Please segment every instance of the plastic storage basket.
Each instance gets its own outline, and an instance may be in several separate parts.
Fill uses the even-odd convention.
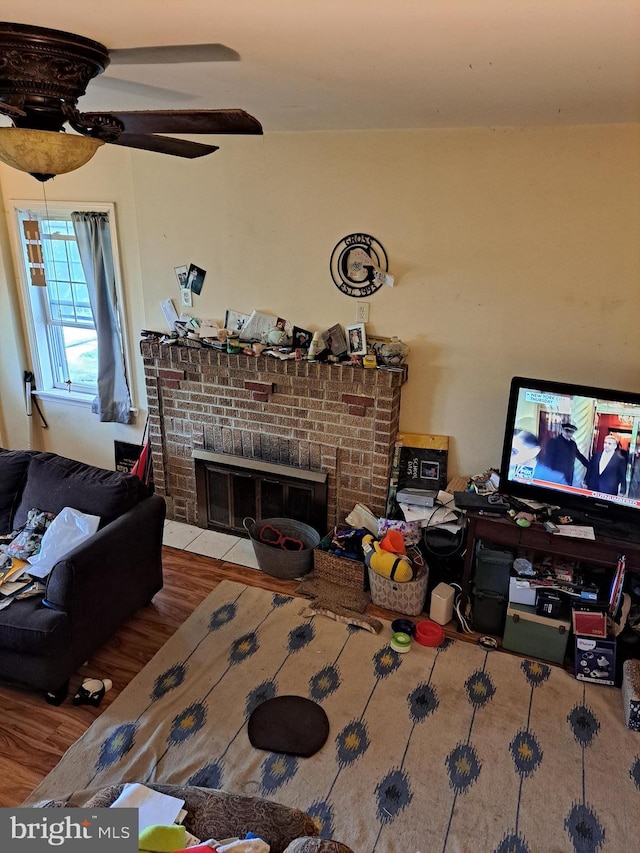
[[[407,615],[419,615],[423,610],[427,592],[429,572],[427,567],[425,573],[417,579],[402,583],[388,579],[378,574],[369,568],[368,572],[370,585],[371,601],[376,605],[389,610]]]
[[[313,565],[313,549],[320,543],[320,535],[315,529],[306,524],[287,518],[267,518],[257,522],[252,518],[245,518],[242,522],[250,537],[259,567],[264,572],[276,577],[290,579],[302,576],[310,572]],[[261,533],[265,526],[277,530],[283,536],[302,541],[304,545],[303,550],[290,550],[262,541]]]

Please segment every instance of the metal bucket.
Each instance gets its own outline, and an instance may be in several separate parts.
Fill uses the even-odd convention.
[[[268,518],[257,522],[252,518],[245,518],[242,522],[250,537],[259,567],[262,571],[273,576],[286,579],[293,579],[309,573],[313,567],[313,550],[319,543],[321,537],[315,529],[306,524],[287,518]],[[284,538],[301,541],[303,548],[299,550],[291,550],[262,540],[261,534],[266,527],[271,528],[269,538],[273,539],[271,531],[278,531]]]

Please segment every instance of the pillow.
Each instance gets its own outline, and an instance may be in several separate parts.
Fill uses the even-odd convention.
[[[12,514],[18,503],[23,486],[26,479],[27,470],[35,452],[26,450],[12,451],[0,449],[0,534],[10,533],[13,529]]]
[[[14,525],[19,526],[25,523],[29,508],[37,506],[57,515],[64,507],[71,506],[81,512],[101,517],[101,528],[130,509],[146,494],[145,488],[138,478],[131,475],[96,467],[51,453],[43,453],[32,459],[27,474],[27,481],[15,517]]]
[[[325,711],[320,705],[304,697],[292,695],[286,695],[269,699],[257,706],[250,715],[247,729],[250,742],[257,749],[305,757],[311,756],[321,749],[327,739],[329,732],[329,722]]]
[[[44,512],[34,507],[28,512],[26,525],[4,550],[10,556],[22,560],[26,560],[40,550],[42,539],[47,529],[55,517],[53,513]]]

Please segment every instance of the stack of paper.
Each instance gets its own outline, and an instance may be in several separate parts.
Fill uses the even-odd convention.
[[[261,340],[266,333],[275,327],[278,320],[276,316],[264,313],[254,310],[246,323],[240,332],[240,340],[243,341]]]
[[[26,564],[24,561],[5,555],[4,562],[0,560],[0,592],[5,593],[4,585],[11,579],[16,580],[24,570]]]

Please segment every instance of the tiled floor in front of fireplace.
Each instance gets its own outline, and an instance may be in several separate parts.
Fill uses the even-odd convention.
[[[212,530],[204,530],[198,527],[171,520],[166,520],[164,528],[163,545],[227,561],[243,566],[259,569],[251,541],[248,539]]]

